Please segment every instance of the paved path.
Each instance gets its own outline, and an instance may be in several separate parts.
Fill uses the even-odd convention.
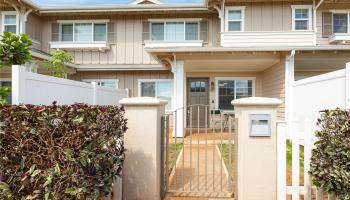
[[[211,144],[207,146],[201,144],[197,145],[194,141],[192,145],[192,158],[191,155],[191,149],[190,145],[185,145],[183,150],[178,158],[175,172],[174,169],[170,177],[170,191],[173,191],[176,196],[190,196],[213,197],[231,197],[232,192],[229,190],[228,173],[223,161],[221,159],[220,153],[215,145]]]

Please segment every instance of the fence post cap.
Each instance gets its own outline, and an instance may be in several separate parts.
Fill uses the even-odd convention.
[[[283,102],[279,99],[275,98],[259,97],[251,97],[247,98],[244,98],[238,99],[231,101],[231,104],[235,106],[278,106],[282,104]]]
[[[348,62],[347,64],[346,62],[346,67],[350,67],[350,62]]]
[[[120,105],[127,106],[163,106],[167,104],[168,103],[166,100],[162,100],[157,98],[149,97],[135,97],[131,98],[124,98],[119,101]]]

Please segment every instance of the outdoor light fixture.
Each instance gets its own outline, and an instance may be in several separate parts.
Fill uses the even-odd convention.
[[[215,85],[214,81],[211,81],[210,85],[211,83],[211,91],[214,91],[215,89]]]

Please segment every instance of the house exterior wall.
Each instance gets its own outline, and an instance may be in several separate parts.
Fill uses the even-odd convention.
[[[110,50],[103,51],[93,50],[80,50],[70,51],[75,57],[74,63],[77,64],[95,65],[116,64],[124,65],[125,64],[133,65],[140,64],[148,65],[153,64],[159,64],[150,54],[145,51],[143,37],[142,39],[143,29],[143,22],[149,19],[165,19],[188,18],[198,18],[207,19],[209,24],[208,34],[209,32],[209,42],[204,46],[219,46],[220,42],[220,30],[218,17],[214,14],[172,14],[166,15],[152,14],[144,15],[120,15],[98,16],[100,15],[92,16],[76,16],[54,17],[50,17],[44,21],[43,30],[43,51],[49,51],[51,38],[51,24],[57,22],[57,20],[75,20],[98,19],[108,19],[114,23],[114,42],[110,44]]]
[[[32,41],[33,42],[32,47],[38,49],[38,50],[42,50],[42,38],[43,28],[42,30],[43,24],[43,20],[38,15],[31,13],[30,13],[27,20],[26,24],[26,28],[25,32],[29,35]]]
[[[162,71],[104,71],[96,72],[98,71],[86,72],[78,72],[70,77],[70,78],[81,81],[85,79],[117,79],[118,81],[118,88],[121,89],[129,89],[129,96],[132,97],[137,97],[139,92],[138,87],[138,83],[139,79],[173,79],[173,74],[169,71],[164,71],[166,70]]]
[[[270,67],[262,72],[262,93],[261,93],[263,97],[268,97],[275,98],[279,99],[283,101],[282,105],[278,106],[277,115],[278,119],[284,119],[285,113],[285,61],[283,58],[280,62]]]
[[[255,96],[261,96],[262,94],[262,87],[261,89],[262,84],[262,80],[261,73],[257,72],[218,72],[212,71],[214,72],[187,72],[186,75],[187,78],[193,78],[197,77],[204,78],[209,78],[209,84],[213,81],[215,85],[216,83],[216,78],[220,78],[225,77],[229,78],[236,77],[244,77],[255,78]],[[210,85],[209,88],[210,89],[209,96],[209,100],[211,108],[216,108],[216,91],[210,88]],[[187,90],[183,92],[187,93]],[[216,89],[216,84],[215,87]]]
[[[350,8],[350,3],[348,4],[335,4],[325,3],[321,5],[321,6],[317,11],[317,26],[316,24],[317,30],[317,44],[320,45],[328,45],[330,44],[329,39],[328,37],[324,37],[322,36],[323,30],[323,18],[322,13],[325,12],[330,12],[330,10],[334,9],[334,10],[338,9],[343,10],[349,10]]]
[[[289,2],[277,1],[275,2],[258,2],[236,3],[227,3],[226,6],[245,6],[245,31],[292,31],[292,10],[291,5],[302,5],[306,2]]]

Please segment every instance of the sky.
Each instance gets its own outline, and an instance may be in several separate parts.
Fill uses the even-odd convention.
[[[133,1],[134,0],[33,0],[34,2],[40,6],[45,6],[64,5],[72,5],[70,6],[79,5],[105,5],[116,4],[114,5],[123,4],[127,4]],[[160,0],[162,3],[167,4],[187,3],[191,3],[192,4],[197,3],[201,3],[204,1],[202,0]]]

